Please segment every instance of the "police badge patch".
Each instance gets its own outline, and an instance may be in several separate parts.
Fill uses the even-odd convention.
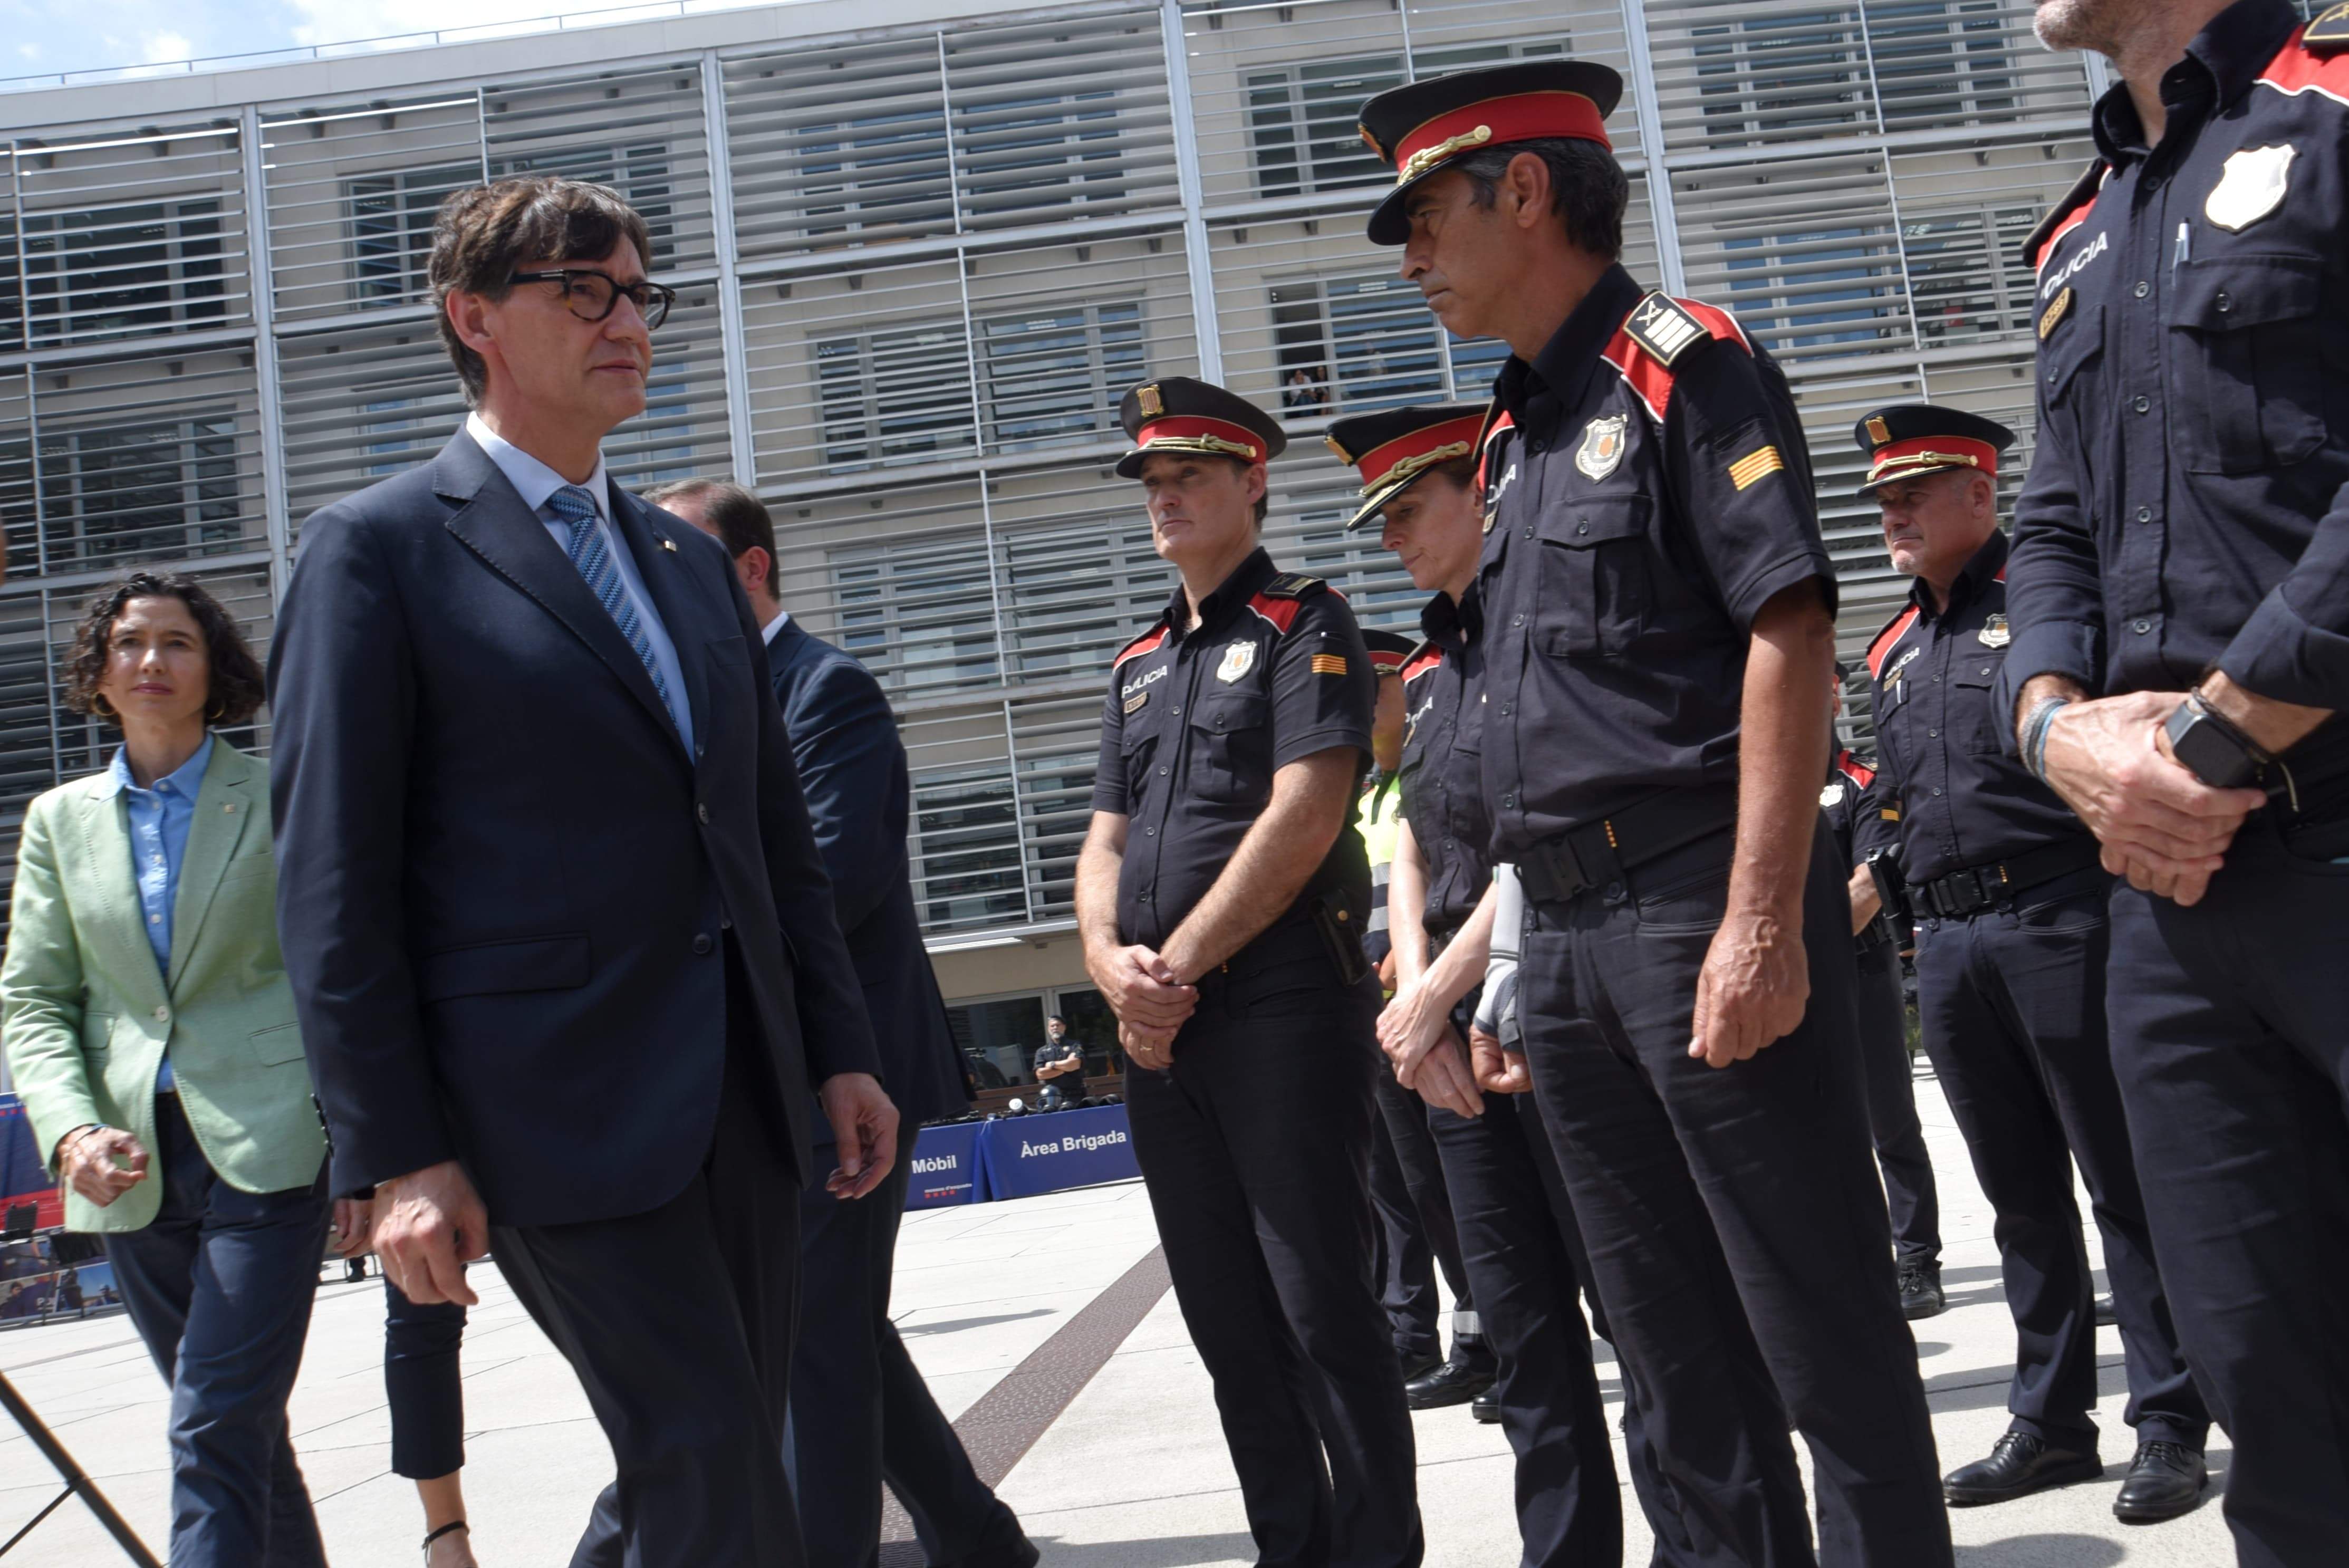
[[[1216,673],[1218,680],[1226,683],[1236,681],[1245,676],[1254,666],[1257,650],[1256,642],[1244,640],[1227,644]]]
[[[1844,784],[1838,781],[1828,784],[1823,788],[1818,800],[1823,809],[1832,808],[1843,799],[1846,790]]]
[[[1990,615],[1978,633],[1978,639],[1984,646],[1993,649],[2002,649],[2008,646],[2012,638],[2007,618],[2002,613]]]
[[[2291,145],[2271,146],[2238,151],[2226,158],[2220,180],[2207,197],[2204,211],[2209,221],[2220,228],[2238,232],[2275,212],[2286,194],[2289,169],[2297,152]]]
[[[1628,414],[1594,418],[1587,426],[1582,442],[1575,456],[1575,467],[1593,481],[1602,481],[1614,472],[1622,458],[1627,443]]]

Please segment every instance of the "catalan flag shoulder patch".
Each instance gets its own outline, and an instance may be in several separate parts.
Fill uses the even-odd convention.
[[[1343,654],[1318,653],[1310,657],[1310,668],[1314,673],[1330,675],[1345,675],[1349,670],[1348,660]]]
[[[1784,470],[1785,464],[1780,450],[1774,444],[1767,444],[1730,463],[1727,472],[1737,490],[1743,491],[1767,475]]]

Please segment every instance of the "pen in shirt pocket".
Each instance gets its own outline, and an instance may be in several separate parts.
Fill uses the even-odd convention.
[[[2178,226],[2173,252],[2171,270],[2173,282],[2178,266],[2190,259],[2189,223],[2182,220]]]

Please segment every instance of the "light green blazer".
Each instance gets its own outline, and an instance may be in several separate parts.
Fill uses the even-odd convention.
[[[215,1173],[235,1188],[259,1193],[308,1186],[316,1178],[326,1150],[276,932],[267,767],[217,738],[196,800],[176,892],[168,980],[155,962],[135,881],[126,803],[100,773],[49,789],[28,805],[19,847],[6,954],[0,965],[0,1037],[43,1158],[51,1161],[61,1135],[83,1124],[102,1123],[132,1131],[150,1154],[150,1177],[103,1210],[67,1190],[65,1221],[72,1231],[127,1231],[149,1225],[161,1200],[154,1085],[167,1046],[189,1125]]]

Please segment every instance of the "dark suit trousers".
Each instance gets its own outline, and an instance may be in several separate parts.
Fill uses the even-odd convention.
[[[463,1412],[460,1351],[467,1310],[459,1303],[416,1303],[385,1277],[387,1312],[384,1375],[391,1431],[391,1467],[394,1473],[409,1480],[431,1480],[450,1474],[463,1466]]]
[[[1871,1136],[1887,1196],[1896,1255],[1901,1264],[1938,1265],[1940,1254],[1938,1192],[1915,1102],[1913,1073],[1907,1044],[1906,1009],[1899,956],[1889,942],[1857,959],[1856,1004]]]
[[[598,1501],[573,1558],[580,1568],[796,1568],[803,1552],[781,1456],[798,1269],[796,1204],[801,1182],[782,1129],[760,1111],[772,1093],[751,1083],[749,1053],[763,1049],[730,1027],[726,1077],[711,1141],[699,1171],[670,1199],[640,1215],[546,1227],[492,1227],[495,1256],[523,1306],[572,1365],[613,1449],[618,1476]],[[746,1017],[738,976],[729,973],[730,1023]]]
[[[910,1179],[911,1129],[889,1176],[869,1196],[843,1203],[817,1184],[803,1190],[800,1203],[802,1269],[811,1286],[802,1295],[798,1341],[793,1355],[786,1452],[812,1568],[871,1568],[878,1560],[884,1476],[913,1520],[928,1563],[953,1563],[982,1549],[1015,1546],[1021,1534],[1016,1517],[982,1483],[888,1318],[894,1252]],[[837,1147],[827,1143],[815,1149],[814,1168],[826,1171],[837,1163]]]
[[[2102,1235],[2130,1387],[2124,1416],[2139,1441],[2169,1440],[2200,1450],[2209,1418],[2184,1359],[2155,1256],[2107,1032],[2105,976],[2109,943],[2106,877],[2095,871],[2059,885],[2028,908],[1989,909],[1969,919],[1920,921],[1916,956],[1923,1038],[1993,1213],[2005,1292],[2018,1342],[2008,1404],[2013,1430],[2094,1445],[2096,1380],[2093,1286],[2072,1175],[2076,1161]]]
[[[1798,1426],[1810,1446],[1820,1491],[1817,1561],[1839,1567],[1947,1568],[1952,1554],[1914,1342],[1899,1314],[1887,1218],[1871,1157],[1850,997],[1853,977],[1846,881],[1823,824],[1816,836],[1804,904],[1811,999],[1802,1023],[1753,1058],[1719,1070],[1687,1056],[1697,979],[1725,909],[1730,842],[1723,832],[1568,900],[1531,907],[1519,971],[1528,1062],[1619,1354],[1678,1518],[1695,1562],[1776,1567],[1814,1562],[1811,1527],[1787,1428]]]
[[[1128,1069],[1127,1094],[1134,1142],[1180,1309],[1211,1380],[1261,1568],[1416,1568],[1424,1552],[1415,1493],[1413,1436],[1392,1344],[1371,1280],[1371,1215],[1365,1195],[1374,1071],[1381,1069],[1373,1039],[1375,984],[1344,989],[1312,928],[1296,924],[1261,936],[1225,973],[1204,978],[1197,1010],[1177,1036],[1170,1072]]]
[[[105,1235],[104,1247],[129,1317],[171,1389],[172,1526],[168,1556],[174,1568],[324,1568],[326,1558],[308,1494],[288,1437],[285,1406],[303,1355],[329,1213],[323,1184],[269,1194],[244,1193],[216,1178],[189,1127],[177,1094],[157,1096],[158,1147],[150,1152],[150,1179],[163,1181],[161,1208],[154,1221],[140,1231]]]

